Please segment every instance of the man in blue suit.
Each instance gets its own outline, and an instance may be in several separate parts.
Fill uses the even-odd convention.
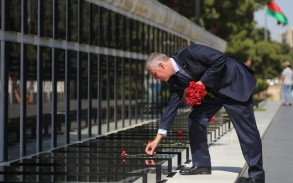
[[[159,53],[154,53],[150,55],[146,62],[146,70],[156,79],[168,82],[171,93],[166,109],[162,116],[158,132],[154,140],[147,145],[145,150],[147,154],[153,154],[155,149],[163,137],[165,137],[176,115],[177,110],[185,89],[189,86],[190,81],[193,81],[204,84],[208,92],[213,94],[213,98],[206,94],[200,105],[193,106],[188,118],[189,134],[193,165],[191,168],[181,170],[180,174],[184,175],[207,174],[211,174],[211,163],[207,140],[207,133],[206,129],[212,116],[214,116],[223,106],[230,118],[237,133],[244,157],[249,167],[249,177],[246,182],[260,183],[265,182],[265,173],[263,168],[262,155],[262,147],[260,135],[256,123],[253,108],[252,94],[255,87],[256,81],[252,70],[243,64],[227,56],[223,53],[207,46],[196,44],[191,45],[178,51],[170,58],[163,54]]]

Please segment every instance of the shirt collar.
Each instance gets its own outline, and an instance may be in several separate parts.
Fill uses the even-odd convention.
[[[179,71],[179,68],[177,64],[173,58],[170,58],[173,68],[175,72],[175,73]]]

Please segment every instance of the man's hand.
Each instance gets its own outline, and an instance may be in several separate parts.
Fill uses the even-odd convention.
[[[199,84],[203,84],[200,80],[195,83]]]
[[[158,145],[158,143],[154,141],[153,141],[149,143],[148,143],[145,149],[145,152],[150,155],[153,155],[155,150]]]
[[[145,152],[150,155],[153,155],[156,148],[160,142],[163,137],[162,135],[158,134],[157,134],[156,138],[151,142],[148,143],[145,149]]]

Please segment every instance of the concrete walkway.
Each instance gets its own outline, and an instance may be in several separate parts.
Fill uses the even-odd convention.
[[[180,182],[185,183],[189,183],[193,182],[200,183],[234,183],[240,173],[242,169],[245,165],[245,161],[242,154],[239,143],[236,133],[234,128],[227,133],[215,142],[211,144],[210,148],[209,148],[212,160],[212,175],[199,175],[183,176],[177,173],[171,178],[167,178],[167,183],[176,183]],[[271,123],[278,111],[281,105],[281,102],[275,102],[267,101],[259,107],[261,108],[255,110],[255,115],[257,123],[258,128],[262,137]],[[186,165],[186,167],[192,166],[192,163]],[[293,106],[290,115],[293,115]]]

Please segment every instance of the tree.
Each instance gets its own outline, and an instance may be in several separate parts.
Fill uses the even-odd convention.
[[[282,69],[282,62],[285,60],[293,60],[292,48],[272,41],[269,38],[268,41],[264,41],[264,31],[268,31],[268,37],[270,37],[270,32],[264,28],[258,28],[256,23],[254,20],[254,12],[266,5],[267,0],[245,0],[241,1],[225,0],[218,1],[214,0],[201,0],[201,17],[199,21],[199,25],[208,31],[218,36],[227,41],[227,45],[226,54],[244,63],[248,59],[252,59],[252,69],[255,70],[257,77],[268,78],[278,77]],[[178,0],[159,0],[160,2],[165,4],[179,13],[193,21],[195,13],[193,9],[195,1],[187,1],[184,3]]]

